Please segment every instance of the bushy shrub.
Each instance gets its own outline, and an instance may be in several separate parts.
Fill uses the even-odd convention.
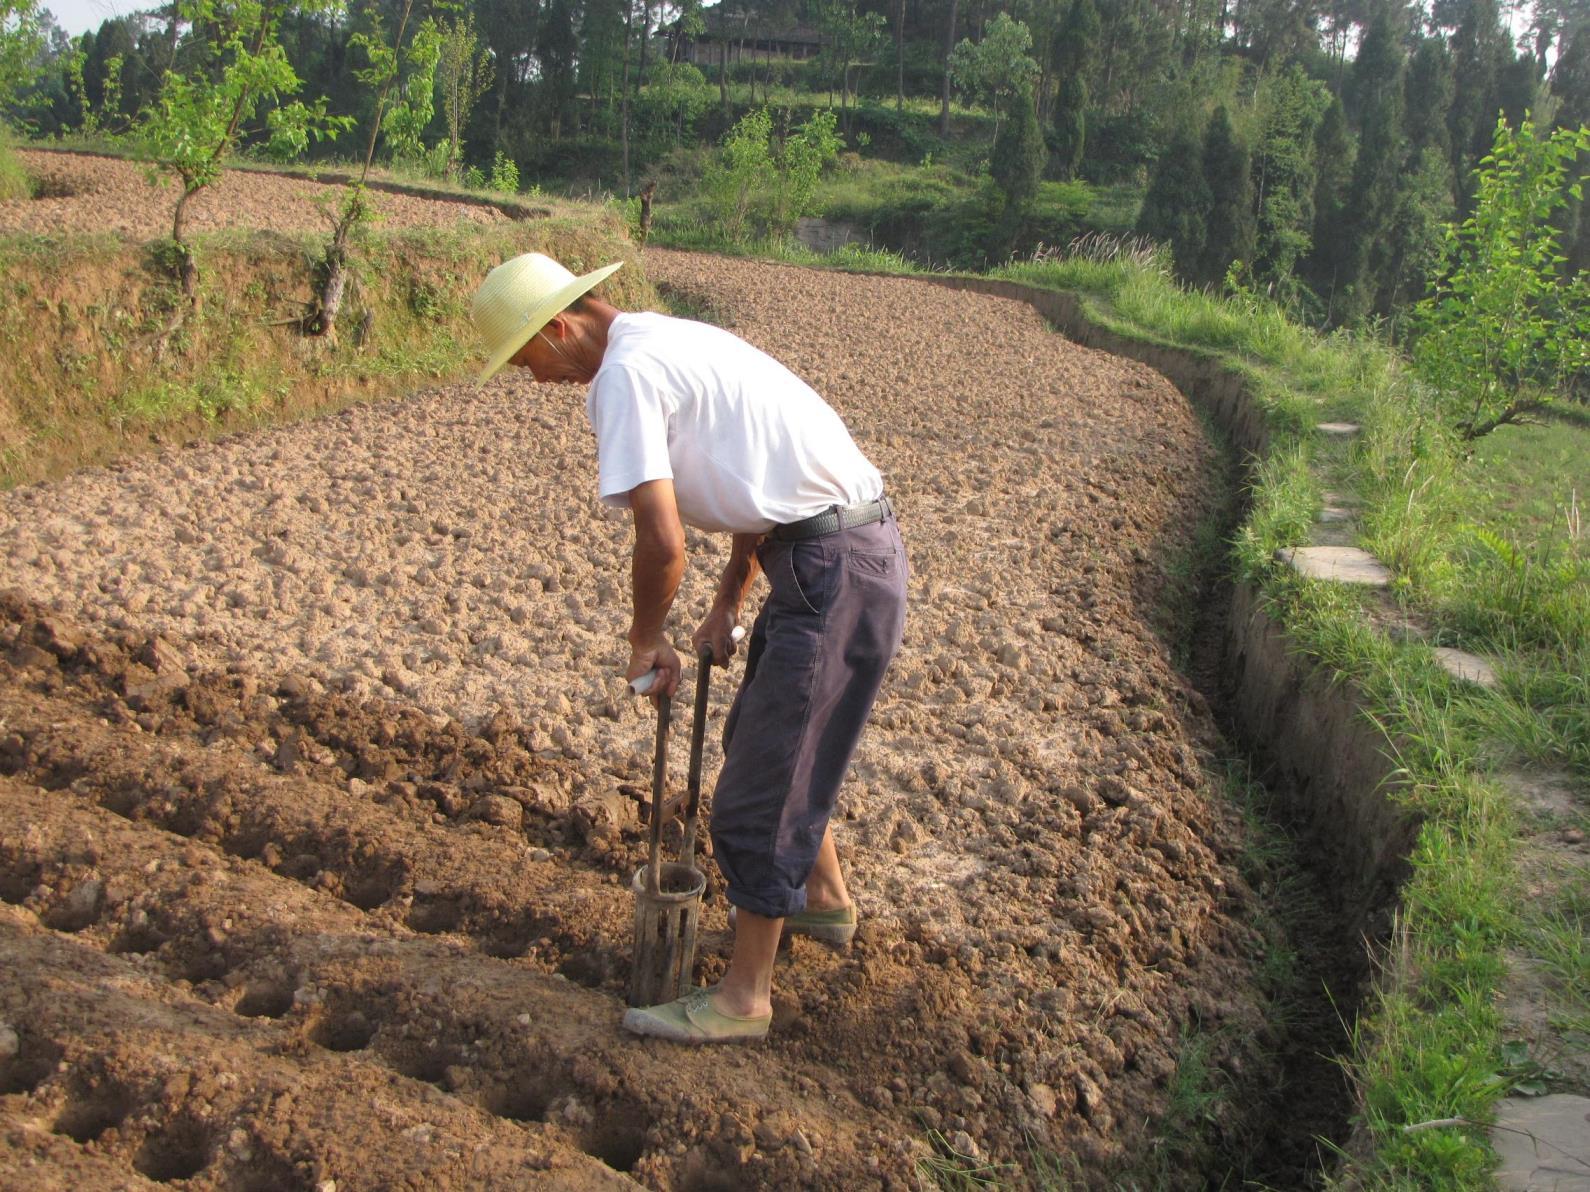
[[[810,213],[821,171],[837,157],[840,142],[835,132],[835,115],[830,111],[817,111],[804,123],[776,134],[770,113],[764,107],[744,117],[726,137],[716,160],[709,166],[702,185],[723,237],[732,243],[743,244],[761,233],[776,238],[788,237],[800,217]]]
[[[495,155],[488,184],[492,191],[505,194],[514,194],[518,192],[520,183],[519,169],[513,159],[507,156],[499,150]]]

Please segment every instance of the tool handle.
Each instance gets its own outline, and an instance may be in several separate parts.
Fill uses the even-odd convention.
[[[648,693],[655,684],[657,671],[653,669],[629,681],[628,685],[633,694],[644,695]],[[743,627],[736,625],[731,633],[731,641],[737,644],[745,638],[745,631]]]

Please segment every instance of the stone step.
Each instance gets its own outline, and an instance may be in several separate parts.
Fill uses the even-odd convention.
[[[1497,1103],[1496,1122],[1489,1134],[1499,1159],[1496,1175],[1497,1186],[1505,1192],[1534,1192],[1547,1189],[1557,1192],[1590,1192],[1590,1098],[1567,1094],[1556,1094],[1535,1098],[1509,1097]]]
[[[1305,577],[1382,588],[1389,586],[1391,579],[1390,571],[1370,553],[1358,548],[1345,546],[1315,546],[1311,547],[1283,548],[1276,551],[1276,558]]]
[[[1499,678],[1494,669],[1486,659],[1464,651],[1448,647],[1438,647],[1433,650],[1438,663],[1450,674],[1457,679],[1475,684],[1487,689],[1495,689],[1499,684]]]
[[[1347,422],[1323,422],[1316,425],[1316,429],[1323,435],[1333,438],[1351,438],[1357,435],[1361,429],[1358,424]]]

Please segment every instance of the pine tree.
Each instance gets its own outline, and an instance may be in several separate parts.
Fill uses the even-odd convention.
[[[1579,25],[1561,44],[1561,52],[1551,75],[1551,93],[1557,104],[1554,128],[1574,128],[1590,124],[1590,19]],[[1561,243],[1566,258],[1564,269],[1568,274],[1590,269],[1590,193],[1582,189],[1578,199],[1569,192],[1561,220]],[[1582,155],[1569,171],[1570,178],[1578,178],[1590,171],[1590,155]]]
[[[1337,287],[1344,263],[1343,234],[1348,191],[1354,168],[1352,143],[1342,103],[1336,98],[1326,110],[1314,137],[1314,219],[1311,251],[1304,263],[1304,274],[1310,286],[1328,306]]]
[[[1086,150],[1086,114],[1091,95],[1087,80],[1087,72],[1096,55],[1102,22],[1093,0],[1073,0],[1055,37],[1053,51],[1055,70],[1062,80],[1053,110],[1052,123],[1057,161],[1062,177],[1070,178],[1080,169]]]
[[[1410,154],[1418,154],[1429,146],[1449,153],[1450,139],[1447,121],[1455,93],[1452,64],[1444,42],[1438,38],[1426,38],[1421,40],[1409,63],[1405,85],[1405,133]]]
[[[1343,257],[1335,291],[1327,306],[1327,320],[1340,324],[1358,323],[1373,310],[1381,287],[1375,272],[1389,254],[1388,239],[1395,216],[1404,171],[1403,104],[1403,60],[1391,28],[1389,13],[1382,8],[1366,32],[1359,61],[1355,63],[1353,85],[1364,118],[1348,201],[1341,223]]]
[[[1480,158],[1490,151],[1498,108],[1498,63],[1511,52],[1494,0],[1470,0],[1451,41],[1455,92],[1448,118],[1453,173],[1456,183],[1460,213],[1467,215],[1472,203],[1472,173]]]
[[[1061,176],[1070,179],[1079,170],[1085,154],[1086,142],[1086,109],[1088,101],[1088,88],[1080,73],[1070,73],[1062,83],[1055,107],[1053,123],[1055,153]]]
[[[1210,190],[1204,176],[1200,146],[1190,131],[1183,131],[1171,143],[1159,158],[1135,226],[1137,234],[1170,246],[1177,275],[1186,280],[1193,281],[1204,250],[1207,218],[1211,204]]]
[[[1295,290],[1294,267],[1299,258],[1309,250],[1314,222],[1315,173],[1314,152],[1315,131],[1331,99],[1323,83],[1310,79],[1300,66],[1263,79],[1255,97],[1256,141],[1252,173],[1257,226],[1253,263],[1254,277],[1286,294]]]
[[[1001,223],[1005,249],[1013,248],[1023,222],[1037,193],[1047,154],[1047,150],[1038,121],[1033,90],[1029,85],[1016,93],[1009,100],[1009,117],[996,139],[990,163],[990,173],[1003,194],[1005,202]]]
[[[541,95],[543,110],[549,130],[554,138],[577,131],[576,87],[575,66],[578,41],[574,25],[575,15],[573,0],[553,0],[544,15],[537,40],[537,54],[542,64]]]
[[[1255,236],[1249,150],[1235,135],[1225,106],[1220,106],[1212,115],[1205,135],[1202,154],[1203,173],[1211,198],[1204,245],[1198,269],[1198,280],[1206,284],[1220,284],[1233,261],[1252,262]]]

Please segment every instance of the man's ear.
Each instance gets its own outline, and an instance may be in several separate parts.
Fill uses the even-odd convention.
[[[566,314],[560,313],[552,316],[542,330],[560,340],[566,338],[569,326]]]

